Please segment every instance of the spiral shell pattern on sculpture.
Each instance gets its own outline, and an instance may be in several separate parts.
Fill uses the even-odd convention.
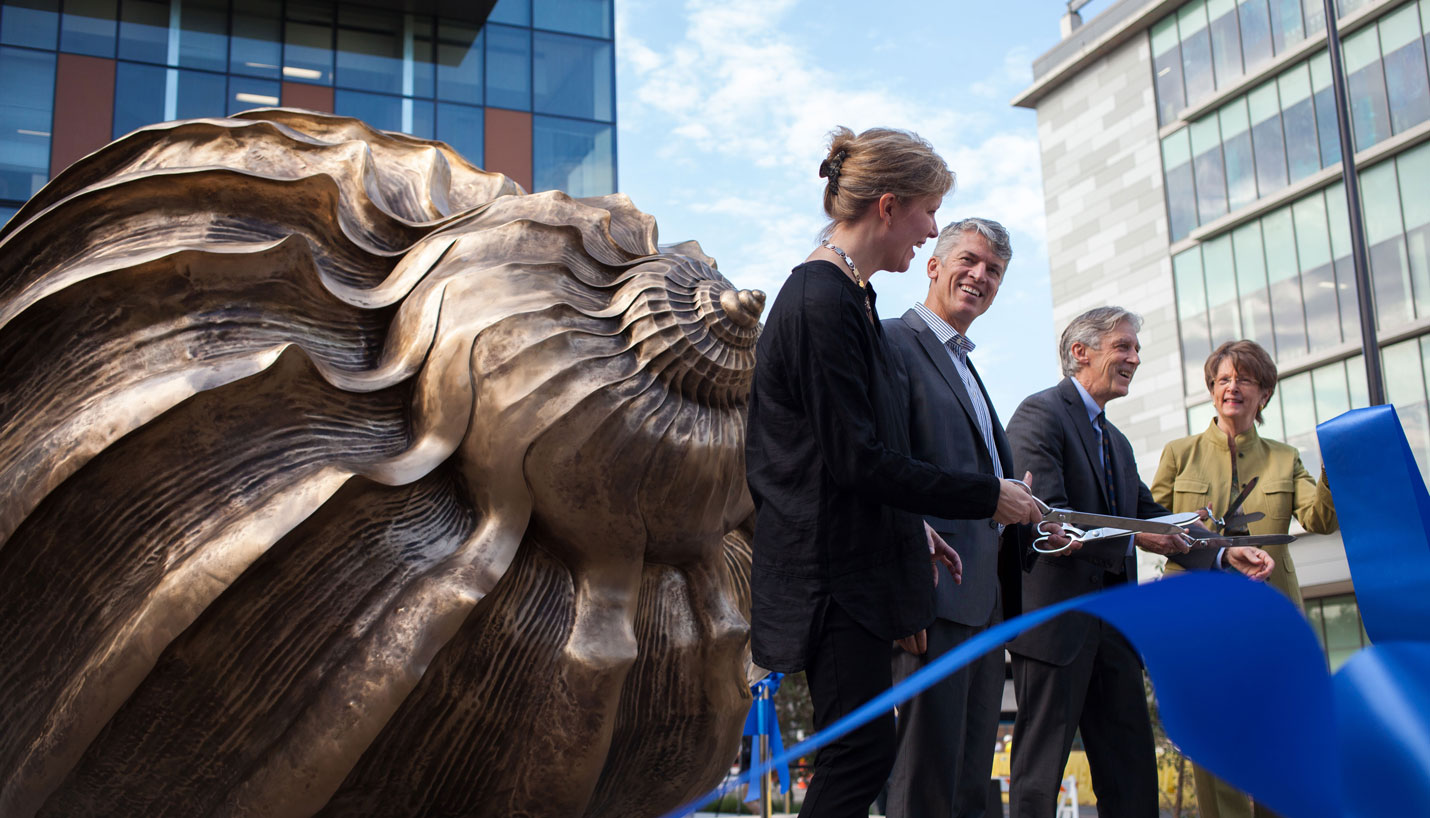
[[[0,641],[0,815],[622,815],[659,813],[714,785],[733,757],[747,700],[745,647],[751,503],[743,478],[744,420],[763,294],[733,289],[695,243],[659,248],[654,221],[620,195],[576,200],[557,191],[528,195],[506,177],[474,168],[444,144],[373,130],[354,119],[270,108],[227,118],[172,122],[135,131],[58,174],[0,233]]]

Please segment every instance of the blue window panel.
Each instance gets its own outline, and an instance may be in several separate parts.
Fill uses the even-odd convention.
[[[16,206],[4,205],[0,205],[0,229],[2,229],[11,218],[17,213],[19,208]]]
[[[538,32],[533,34],[533,109],[536,113],[551,114],[610,122],[614,119],[613,82],[613,51],[611,43],[584,38]]]
[[[224,71],[229,59],[228,17],[228,3],[224,0],[183,0],[180,9],[178,40],[179,49],[178,64],[183,67],[220,72]]]
[[[464,158],[480,168],[484,163],[484,112],[482,108],[452,103],[440,102],[437,105],[437,123],[436,138],[448,144]]]
[[[1177,14],[1187,101],[1192,104],[1214,91],[1215,81],[1212,66],[1211,41],[1207,26],[1205,2],[1193,2],[1182,7]]]
[[[536,190],[560,189],[575,197],[606,195],[615,191],[615,132],[613,126],[542,116],[533,116],[533,184]]]
[[[1197,204],[1188,128],[1181,128],[1161,141],[1162,157],[1164,166],[1169,225],[1172,241],[1177,241],[1184,237],[1197,226]]]
[[[501,23],[529,27],[531,23],[531,0],[499,0],[487,17],[487,23]]]
[[[117,138],[149,124],[165,121],[165,102],[168,70],[162,67],[122,62],[117,64],[116,71],[113,122],[111,138]]]
[[[611,0],[532,0],[532,24],[536,28],[610,39],[613,35],[613,21]]]
[[[1430,85],[1428,81],[1425,54],[1421,39],[1421,26],[1415,5],[1407,5],[1381,19],[1378,25],[1380,36],[1392,127],[1393,133],[1399,133],[1430,118]]]
[[[1270,17],[1266,0],[1238,0],[1238,14],[1244,65],[1248,71],[1254,70],[1262,63],[1273,57],[1273,50]]]
[[[529,29],[490,24],[485,27],[487,71],[486,100],[488,106],[526,111],[531,109],[531,33]]]
[[[222,117],[226,115],[226,76],[204,72],[171,69],[166,78],[166,82],[176,81],[174,119],[184,119],[206,117]]]
[[[332,5],[324,2],[289,0],[286,7],[287,17],[284,27],[284,51],[283,76],[286,80],[330,86],[333,80],[333,42]]]
[[[1343,42],[1344,58],[1355,150],[1359,151],[1378,143],[1391,135],[1390,115],[1376,26],[1369,26],[1347,37]]]
[[[117,22],[117,0],[66,0],[60,28],[60,51],[112,58],[115,54]]]
[[[230,73],[276,79],[281,76],[282,54],[282,24],[280,17],[281,6],[277,0],[246,0],[241,4],[236,4],[232,16],[232,40],[229,58],[229,69]]]
[[[48,178],[56,60],[55,53],[0,47],[0,199],[24,201],[39,190]]]
[[[1178,112],[1184,107],[1186,102],[1183,82],[1181,53],[1175,14],[1167,16],[1151,28],[1151,38],[1156,95],[1158,106],[1158,123],[1163,125],[1174,121]]]
[[[343,87],[398,94],[404,93],[404,46],[405,34],[401,15],[385,11],[345,6],[340,10],[336,61],[337,65],[336,85]]]
[[[424,138],[433,138],[433,107],[430,101],[341,89],[336,89],[334,97],[335,113],[356,118],[379,130],[403,132]]]
[[[436,68],[433,18],[406,13],[404,17],[404,53],[410,52],[410,58],[404,57],[404,71],[410,64],[411,80],[411,88],[404,85],[403,94],[431,99],[435,94],[435,80]],[[407,82],[405,73],[403,83]]]
[[[446,20],[439,20],[437,32],[437,97],[442,100],[479,104],[483,102],[483,73],[484,33],[481,29],[467,24]]]
[[[281,85],[279,81],[239,76],[230,76],[228,80],[227,114],[232,114],[255,108],[275,107],[281,104]]]
[[[0,44],[20,45],[51,50],[56,49],[59,23],[59,0],[8,0],[0,9]]]
[[[169,55],[170,3],[166,0],[124,0],[119,23],[118,55],[120,59],[159,64],[173,64],[177,59],[177,54]]]

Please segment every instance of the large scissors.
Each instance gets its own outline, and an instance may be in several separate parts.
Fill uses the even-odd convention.
[[[1243,486],[1242,490],[1228,507],[1226,514],[1222,517],[1212,516],[1210,503],[1205,507],[1208,514],[1207,521],[1215,525],[1217,530],[1227,535],[1249,535],[1246,525],[1264,518],[1264,512],[1243,513],[1240,509],[1259,480],[1259,476],[1255,476]],[[1246,543],[1254,546],[1261,543]],[[1278,535],[1263,535],[1267,536],[1280,536]]]
[[[1070,548],[1072,544],[1141,532],[1180,535],[1188,539],[1186,528],[1200,520],[1198,512],[1184,512],[1146,520],[1109,515],[1088,513],[1068,509],[1054,508],[1035,496],[1024,481],[1012,480],[1028,490],[1043,517],[1036,527],[1041,536],[1035,539],[1031,547],[1040,554],[1056,554]],[[1070,540],[1067,545],[1050,549],[1041,546],[1052,538],[1044,526],[1057,523]]]

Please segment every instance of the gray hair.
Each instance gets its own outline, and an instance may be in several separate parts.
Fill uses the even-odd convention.
[[[1134,333],[1140,331],[1142,324],[1142,316],[1118,306],[1108,306],[1091,309],[1072,320],[1062,333],[1059,350],[1062,372],[1064,376],[1072,377],[1082,368],[1072,355],[1072,344],[1080,343],[1093,349],[1100,349],[1103,336],[1116,329],[1119,324],[1127,322]]]
[[[950,252],[963,235],[970,233],[976,233],[984,238],[995,255],[1006,263],[1011,259],[1012,253],[1011,240],[1008,232],[1004,226],[993,220],[975,217],[970,217],[948,224],[939,234],[932,256],[942,261]]]

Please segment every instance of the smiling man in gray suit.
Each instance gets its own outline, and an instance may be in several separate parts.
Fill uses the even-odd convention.
[[[965,336],[972,322],[986,311],[995,298],[1012,253],[1008,232],[999,223],[970,217],[943,229],[926,270],[931,283],[926,300],[898,318],[883,321],[908,392],[912,455],[947,469],[984,472],[1005,479],[1014,475],[1011,448],[969,356],[975,345]],[[1004,652],[992,651],[901,707],[898,722],[899,753],[889,782],[889,818],[971,818],[1002,814],[1001,802],[993,810],[987,802],[1004,681]],[[1013,542],[1026,528],[1007,529],[990,520],[928,519],[928,523],[960,554],[963,582],[957,586],[943,567],[936,589],[936,620],[925,632],[901,641],[894,657],[894,677],[900,680],[993,624],[1018,613],[1021,543]]]

